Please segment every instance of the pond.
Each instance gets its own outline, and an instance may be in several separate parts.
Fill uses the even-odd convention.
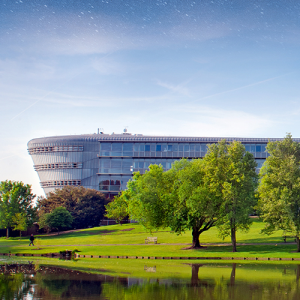
[[[203,299],[207,300],[214,299],[263,299],[300,299],[300,264],[268,263],[216,263],[212,261],[144,261],[111,259],[103,260],[88,259],[75,261],[61,261],[53,259],[39,259],[31,260],[2,258],[0,268],[0,299],[128,299]]]

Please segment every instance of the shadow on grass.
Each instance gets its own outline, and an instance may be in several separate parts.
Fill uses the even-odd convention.
[[[295,244],[278,245],[262,245],[256,244],[258,245],[243,245],[237,246],[238,253],[243,254],[241,253],[255,254],[260,255],[267,254],[274,255],[280,253],[291,253],[295,254],[294,255],[298,253],[293,252],[297,250],[297,248]],[[205,249],[195,249],[198,253],[202,252],[215,253],[233,253],[232,250],[232,246],[209,246]]]
[[[261,235],[261,238],[240,239],[236,242],[239,243],[283,243],[284,241],[283,237],[275,236],[275,237],[273,236]],[[291,239],[289,240],[288,240],[287,244],[295,242]]]
[[[70,233],[55,235],[47,236],[49,235],[40,235],[40,237],[44,237],[48,239],[62,239],[71,238],[86,237],[92,235],[107,235],[112,234],[121,230],[119,230],[114,229],[110,230],[103,229],[105,230],[92,230],[92,229],[90,230],[78,231]]]

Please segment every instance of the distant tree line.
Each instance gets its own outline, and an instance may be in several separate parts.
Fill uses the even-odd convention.
[[[108,217],[120,220],[126,216],[138,221],[150,231],[166,227],[170,227],[172,231],[179,234],[187,230],[192,230],[192,248],[201,248],[199,236],[215,225],[218,229],[220,237],[231,236],[233,253],[237,251],[236,242],[236,232],[239,230],[248,231],[253,220],[249,217],[255,211],[265,223],[263,233],[270,234],[281,228],[284,232],[295,236],[297,241],[297,251],[300,252],[300,144],[294,141],[289,133],[282,141],[268,143],[266,150],[269,154],[259,174],[256,173],[256,163],[253,155],[245,151],[245,147],[239,142],[228,143],[224,140],[209,146],[207,153],[203,159],[196,159],[189,161],[185,159],[175,162],[170,170],[165,171],[161,165],[151,165],[144,175],[137,172],[127,184],[127,188],[106,206]]]

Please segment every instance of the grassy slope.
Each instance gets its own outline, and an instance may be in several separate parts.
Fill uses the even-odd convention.
[[[242,257],[300,257],[299,253],[293,253],[296,249],[296,245],[291,243],[282,244],[282,232],[277,232],[270,236],[261,235],[259,231],[263,228],[263,224],[256,219],[248,233],[238,233],[237,236],[238,243],[255,243],[255,245],[244,245],[238,246],[238,253],[231,253],[231,246],[222,246],[222,244],[230,242],[229,238],[222,240],[218,237],[216,228],[213,228],[201,235],[201,243],[217,243],[220,245],[209,245],[206,249],[196,250],[181,250],[186,247],[191,243],[191,232],[187,232],[179,236],[166,229],[152,233],[153,236],[157,236],[159,244],[155,245],[151,244],[145,246],[144,242],[145,238],[151,235],[139,224],[114,225],[83,230],[76,232],[52,236],[37,236],[40,241],[40,251],[33,247],[28,247],[29,242],[27,238],[22,238],[0,239],[0,252],[5,253],[43,253],[56,252],[67,249],[72,250],[76,248],[81,251],[81,254],[101,255],[156,256],[179,256],[183,257],[190,256],[222,256],[229,257],[233,256]],[[180,243],[184,245],[167,245],[172,243]],[[274,243],[274,245],[263,245],[263,243]],[[107,244],[117,244],[117,246],[107,246]]]

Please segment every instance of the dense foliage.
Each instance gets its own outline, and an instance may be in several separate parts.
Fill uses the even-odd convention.
[[[52,212],[55,208],[60,207],[64,207],[70,212],[73,219],[72,226],[74,228],[85,228],[90,227],[99,226],[100,220],[102,220],[105,212],[105,208],[104,205],[108,202],[105,197],[102,193],[96,190],[84,188],[85,187],[66,186],[61,189],[57,189],[53,192],[50,192],[46,198],[39,198],[37,202],[38,212],[40,219],[44,214]]]
[[[58,233],[61,230],[71,228],[73,220],[73,219],[70,213],[66,208],[62,207],[56,207],[51,213],[47,213],[43,215],[40,219],[40,228],[45,228],[49,231],[53,229],[57,229]]]
[[[270,155],[267,159],[260,173],[261,179],[261,183],[259,187],[259,194],[260,198],[259,203],[259,207],[261,216],[266,225],[263,232],[270,234],[275,230],[281,229],[288,233],[296,236],[297,242],[297,251],[300,252],[300,172],[300,144],[292,140],[292,136],[288,134],[283,141],[272,142],[268,143],[267,150]]]
[[[252,154],[245,151],[245,147],[239,142],[234,141],[228,145],[224,140],[216,144],[211,145],[207,154],[204,159],[206,168],[205,173],[207,177],[206,181],[209,186],[209,190],[221,199],[220,204],[220,216],[217,224],[219,231],[219,235],[223,238],[230,235],[234,252],[236,252],[236,230],[242,230],[247,231],[252,223],[252,219],[248,217],[253,212],[253,208],[257,202],[255,195],[258,183],[258,177],[256,171],[256,163]]]
[[[30,226],[35,220],[36,214],[36,210],[34,207],[34,202],[35,195],[32,194],[31,190],[31,186],[22,182],[12,181],[7,180],[0,182],[0,228],[7,228],[7,237],[9,237],[9,228],[17,225],[15,220],[20,218],[20,212],[25,218],[26,226]]]

